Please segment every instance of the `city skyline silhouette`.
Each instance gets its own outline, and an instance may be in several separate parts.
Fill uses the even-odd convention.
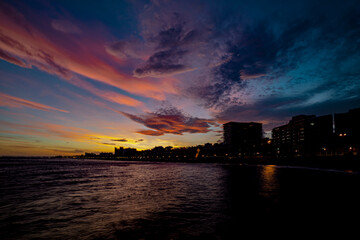
[[[359,4],[355,1],[279,1],[154,1],[108,1],[104,2],[70,1],[53,2],[33,1],[11,1],[3,0],[0,4],[0,156],[36,156],[77,155],[87,152],[112,152],[115,147],[135,148],[139,150],[151,149],[157,146],[189,147],[209,143],[214,144],[223,142],[223,124],[230,122],[261,122],[266,137],[270,137],[274,128],[288,123],[294,115],[322,115],[345,112],[360,106],[360,62],[358,40],[360,35],[359,18]]]

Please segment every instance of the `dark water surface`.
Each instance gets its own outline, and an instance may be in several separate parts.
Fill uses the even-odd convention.
[[[288,235],[288,239],[292,239],[296,236],[335,234],[345,235],[358,232],[360,212],[360,173],[352,172],[292,167],[202,163],[164,163],[124,162],[96,160],[50,159],[12,159],[0,161],[0,239],[243,239],[251,239],[258,236],[273,236]]]

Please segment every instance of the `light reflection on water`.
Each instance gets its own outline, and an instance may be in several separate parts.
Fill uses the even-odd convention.
[[[260,182],[259,195],[265,198],[269,202],[273,205],[278,203],[279,194],[278,193],[279,188],[279,184],[277,176],[277,172],[278,170],[276,166],[272,165],[267,165],[269,166],[262,166],[260,169],[260,176],[259,178]],[[264,210],[268,212],[272,210],[273,206],[269,206]]]
[[[277,169],[276,166],[272,165],[267,165],[269,166],[263,166],[260,171],[261,171],[260,180],[261,178],[261,191],[265,196],[269,196],[273,195],[273,192],[277,190],[279,188],[276,176]]]
[[[329,217],[339,216],[346,217],[349,211],[353,214],[359,212],[358,203],[360,199],[357,195],[359,175],[346,173],[330,172],[291,168],[280,168],[276,166],[242,166],[233,164],[150,163],[85,160],[9,160],[0,162],[0,190],[2,194],[0,200],[0,228],[3,239],[183,239],[232,239],[236,236],[240,237],[251,228],[263,228],[270,225],[277,216],[294,221],[310,214],[319,220],[325,220]]]

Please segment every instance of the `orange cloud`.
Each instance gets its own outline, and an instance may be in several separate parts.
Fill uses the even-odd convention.
[[[172,108],[160,109],[159,111],[138,116],[123,112],[119,112],[122,114],[132,120],[136,122],[140,123],[149,128],[154,130],[140,130],[136,133],[153,136],[158,136],[166,134],[172,134],[181,135],[184,133],[205,133],[209,132],[212,125],[217,125],[213,120],[209,119],[203,119],[186,115],[178,109],[171,107]]]
[[[94,36],[87,36],[83,32],[83,38],[69,36],[65,34],[59,35],[60,39],[58,38],[51,39],[49,35],[32,25],[24,16],[11,6],[3,3],[0,7],[0,49],[3,53],[1,58],[21,66],[34,66],[49,73],[58,75],[71,82],[73,81],[74,73],[118,88],[137,95],[153,98],[159,100],[165,100],[165,93],[177,93],[174,88],[170,83],[154,79],[139,79],[126,74],[122,73],[108,62],[114,62],[114,58],[106,52],[105,48],[106,40],[96,40]],[[127,99],[121,101],[127,103]]]
[[[135,133],[138,133],[145,135],[154,136],[159,136],[164,135],[164,133],[160,131],[150,130],[140,130]]]
[[[46,105],[35,102],[20,98],[9,95],[8,94],[0,93],[0,106],[17,107],[28,107],[44,111],[52,111],[50,110],[68,113],[68,111],[61,109],[60,109]]]

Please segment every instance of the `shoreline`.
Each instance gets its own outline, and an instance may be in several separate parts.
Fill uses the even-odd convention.
[[[191,158],[168,159],[154,158],[124,157],[122,158],[100,158],[98,157],[92,158],[59,156],[49,157],[41,157],[1,156],[0,161],[6,159],[65,159],[90,160],[102,160],[117,161],[138,162],[177,163],[216,163],[257,165],[257,164],[264,165],[287,166],[316,168],[323,169],[331,169],[345,171],[360,171],[360,156],[340,156],[306,157],[289,157],[277,158],[273,157],[251,158],[239,158],[219,157],[197,158],[199,159]]]

